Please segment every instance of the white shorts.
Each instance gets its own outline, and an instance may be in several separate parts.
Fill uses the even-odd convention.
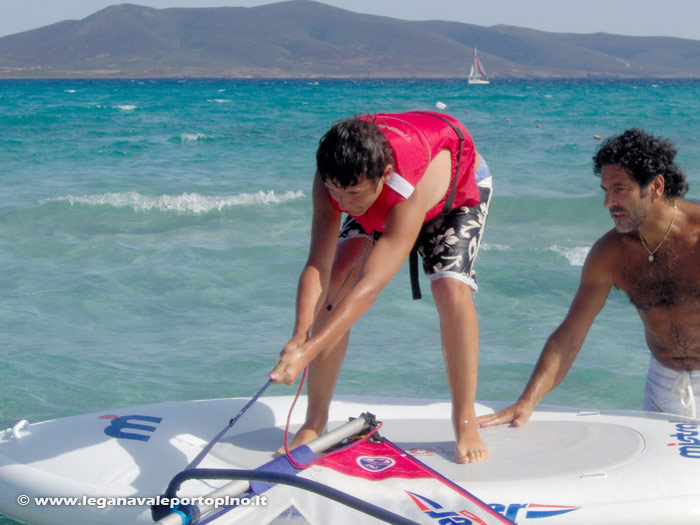
[[[670,413],[697,418],[697,407],[700,403],[700,371],[678,371],[665,367],[651,355],[645,388],[644,410],[649,411]]]

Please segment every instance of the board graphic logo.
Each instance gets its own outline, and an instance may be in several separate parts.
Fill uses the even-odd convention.
[[[473,513],[466,510],[462,510],[458,512],[451,510],[444,509],[442,505],[424,496],[412,492],[406,491],[406,492],[416,505],[425,515],[435,520],[435,522],[441,525],[445,525],[449,524],[454,525],[487,525],[487,523]]]
[[[358,465],[365,470],[372,472],[381,472],[395,465],[395,461],[389,457],[377,456],[361,456],[356,459]]]
[[[551,505],[546,505],[531,503],[519,504],[521,503],[512,503],[507,505],[499,504],[490,504],[491,508],[513,522],[523,518],[528,520],[532,519],[547,518],[566,514],[581,508],[577,506]]]
[[[669,443],[669,446],[678,446],[679,453],[682,457],[700,459],[700,430],[697,424],[684,422],[670,421],[675,424],[676,433],[669,436],[677,439],[675,443]]]
[[[159,417],[136,415],[119,416],[113,415],[100,416],[100,419],[105,419],[110,420],[109,425],[104,429],[104,433],[110,437],[142,441],[149,441],[150,435],[158,428],[155,426],[136,423],[134,421],[139,421],[157,424],[163,420]]]

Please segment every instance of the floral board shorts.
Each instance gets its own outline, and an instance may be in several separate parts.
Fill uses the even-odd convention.
[[[446,277],[455,278],[465,283],[474,291],[479,291],[474,266],[488,214],[492,192],[492,177],[488,176],[477,182],[480,194],[480,204],[471,208],[464,206],[456,208],[446,215],[439,215],[423,225],[417,240],[417,249],[423,261],[423,270],[431,281]],[[347,217],[339,234],[339,242],[356,237],[370,238],[374,242],[381,236],[381,232],[374,232],[369,235],[353,217]]]

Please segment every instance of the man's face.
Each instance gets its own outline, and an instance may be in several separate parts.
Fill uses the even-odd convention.
[[[651,192],[642,189],[638,183],[631,178],[621,166],[615,164],[611,165],[603,165],[601,171],[601,187],[605,193],[604,206],[608,209],[618,231],[622,233],[627,233],[637,229],[650,212],[652,200]]]
[[[344,188],[335,185],[330,179],[324,183],[333,198],[342,210],[353,216],[359,216],[365,213],[369,209],[379,196],[388,177],[383,175],[376,184],[373,181],[363,178],[355,185]]]

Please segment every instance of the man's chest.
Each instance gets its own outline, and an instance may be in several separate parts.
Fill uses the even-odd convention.
[[[655,308],[686,308],[693,309],[700,308],[700,246],[675,243],[658,252],[652,262],[636,253],[633,257],[624,258],[615,277],[615,285],[627,293],[632,303],[640,310],[649,310]]]

